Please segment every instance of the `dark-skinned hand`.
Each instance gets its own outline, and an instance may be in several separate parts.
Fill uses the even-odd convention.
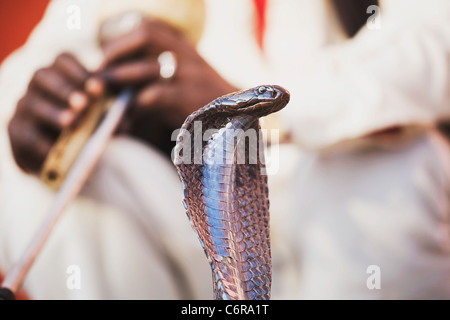
[[[193,44],[189,43],[181,33],[163,22],[155,20],[145,20],[138,28],[125,35],[113,39],[103,44],[104,62],[101,68],[95,72],[89,72],[72,54],[64,53],[59,55],[51,66],[36,71],[30,82],[26,93],[18,103],[8,128],[13,154],[18,165],[27,172],[38,173],[48,153],[63,129],[74,125],[92,101],[106,90],[114,93],[126,87],[132,87],[136,90],[133,104],[123,120],[118,133],[131,135],[157,147],[168,154],[173,146],[171,139],[172,131],[180,127],[185,118],[191,113],[217,97],[238,90],[223,79],[197,52]],[[160,68],[157,58],[164,50],[173,52],[177,61],[176,74],[170,79],[161,79]]]
[[[96,95],[101,93],[101,83],[97,81],[88,81],[90,74],[75,57],[67,53],[63,53],[58,56],[52,65],[38,70],[34,74],[23,97],[19,100],[14,114],[8,125],[9,136],[13,154],[16,162],[24,171],[31,173],[38,173],[51,148],[62,130],[74,124]]]
[[[119,88],[130,86],[137,88],[134,105],[124,122],[122,131],[145,140],[169,153],[173,145],[170,140],[172,131],[179,128],[189,114],[216,98],[223,95],[238,90],[222,78],[197,52],[194,46],[178,31],[161,21],[155,20],[145,20],[138,28],[123,36],[118,37],[103,45],[105,63],[101,74],[108,87]],[[177,68],[172,79],[161,79],[160,74],[160,68],[157,58],[163,51],[170,51],[176,56]]]

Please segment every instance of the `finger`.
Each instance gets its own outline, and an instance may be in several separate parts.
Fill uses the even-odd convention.
[[[54,129],[60,130],[69,126],[74,122],[76,115],[71,109],[63,108],[51,100],[43,98],[40,94],[30,93],[27,97],[19,101],[18,106],[18,110],[26,110],[27,114],[26,115],[27,117],[44,126],[48,126]]]
[[[54,63],[54,67],[63,73],[67,79],[78,88],[80,89],[84,88],[86,82],[89,78],[90,74],[80,62],[72,55],[68,53],[62,53],[56,58]]]
[[[146,36],[146,32],[142,25],[137,28],[124,35],[122,35],[106,43],[103,47],[104,57],[105,59],[104,64],[110,64],[125,57],[132,55],[141,50],[145,47],[147,41]]]
[[[176,104],[177,90],[174,85],[167,83],[157,83],[148,86],[141,90],[138,94],[136,98],[136,103],[137,107],[142,108],[148,109],[165,108]]]
[[[102,72],[102,77],[105,82],[117,85],[131,85],[145,82],[159,78],[160,68],[159,64],[156,60],[150,59],[141,60],[125,63],[117,66],[111,67],[107,69]]]
[[[105,90],[105,86],[104,82],[101,78],[100,76],[96,75],[91,77],[86,81],[85,87],[86,91],[93,97],[99,97],[103,94]]]
[[[30,121],[21,121],[17,118],[13,118],[8,127],[12,150],[17,163],[21,168],[27,172],[33,173],[37,173],[39,172],[46,157],[52,148],[53,140],[43,132],[38,130]]]
[[[149,31],[147,37],[148,44],[154,53],[158,54],[164,51],[182,52],[186,51],[185,46],[190,44],[186,40],[181,32],[167,23],[163,21],[157,19],[153,19],[146,22],[146,26]]]
[[[71,106],[73,110],[79,112],[87,106],[89,101],[87,96],[84,92],[80,90],[63,75],[53,68],[44,68],[37,71],[36,72],[31,82],[31,87],[41,91],[47,96],[59,102],[67,103]]]
[[[134,55],[138,52],[146,49],[150,49],[155,53],[159,53],[167,50],[178,51],[183,43],[181,34],[175,29],[166,23],[155,19],[144,21],[139,27],[124,35],[118,37],[108,42],[103,48],[105,59],[105,64],[107,65],[126,57]]]
[[[94,97],[99,97],[104,91],[104,86],[100,78],[91,75],[87,69],[72,55],[69,53],[63,53],[56,58],[54,63],[54,67],[63,73],[66,77],[72,83],[81,90],[83,89],[89,94]]]
[[[81,91],[75,91],[71,93],[70,93],[68,98],[68,102],[70,109],[78,113],[81,113],[89,104],[89,99],[85,93]]]

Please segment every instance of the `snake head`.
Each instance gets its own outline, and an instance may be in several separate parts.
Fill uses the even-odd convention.
[[[289,101],[290,95],[288,91],[280,86],[272,85],[263,85],[250,89],[236,92],[222,97],[216,100],[221,105],[222,109],[227,111],[234,115],[250,115],[259,118],[278,111],[285,107]]]

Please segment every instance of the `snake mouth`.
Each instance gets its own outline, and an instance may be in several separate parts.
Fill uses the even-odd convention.
[[[252,98],[241,105],[238,105],[237,109],[239,110],[243,110],[252,109],[256,107],[254,106],[260,105],[266,103],[266,104],[270,102],[270,100],[268,99],[264,101],[261,100],[256,97],[255,97],[253,98]]]

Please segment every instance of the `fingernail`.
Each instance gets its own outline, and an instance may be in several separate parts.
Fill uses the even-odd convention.
[[[88,103],[88,99],[86,95],[84,93],[77,91],[70,94],[68,101],[71,108],[76,111],[80,111],[86,107]]]
[[[157,99],[158,95],[158,94],[157,90],[151,89],[146,89],[148,90],[144,90],[137,98],[137,104],[141,106],[148,106],[152,104]]]
[[[59,120],[60,125],[64,128],[65,127],[67,127],[73,122],[74,118],[74,113],[68,110],[65,110],[60,113]]]
[[[93,96],[95,97],[99,97],[104,91],[104,85],[102,80],[97,77],[93,77],[93,78],[88,79],[85,86],[87,92]]]

